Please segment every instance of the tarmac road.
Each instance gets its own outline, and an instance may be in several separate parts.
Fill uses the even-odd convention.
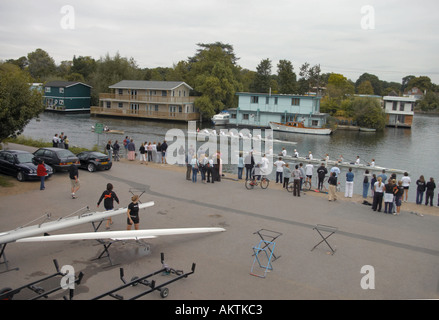
[[[140,212],[140,228],[223,227],[227,231],[222,233],[161,237],[149,240],[151,252],[137,242],[114,242],[109,249],[111,260],[115,265],[111,266],[107,258],[94,260],[104,248],[95,241],[78,241],[35,243],[12,243],[7,245],[6,252],[10,268],[19,266],[19,270],[0,274],[0,288],[8,287],[15,288],[54,273],[53,258],[61,265],[72,265],[76,274],[83,272],[85,277],[75,289],[74,300],[88,300],[121,285],[118,268],[123,267],[127,281],[133,276],[140,277],[161,269],[160,253],[164,253],[165,263],[176,270],[191,271],[192,262],[196,263],[195,273],[169,285],[169,300],[277,300],[310,299],[314,300],[343,299],[365,300],[390,299],[439,299],[439,217],[432,214],[416,215],[402,209],[401,215],[397,216],[374,212],[368,207],[352,201],[328,202],[326,196],[314,196],[309,192],[298,198],[272,184],[268,189],[247,190],[241,182],[225,179],[213,184],[193,183],[185,179],[185,168],[154,164],[144,165],[123,161],[114,164],[111,170],[92,173],[79,170],[81,186],[76,200],[70,197],[70,181],[67,173],[57,173],[46,182],[46,190],[39,191],[39,182],[23,182],[19,192],[0,192],[0,231],[7,231],[23,225],[48,213],[55,219],[86,207],[95,210],[97,200],[109,181],[122,202],[118,207],[127,207],[132,193],[141,194],[141,202],[154,201],[156,205]],[[259,244],[260,237],[254,232],[265,229],[282,233],[275,241],[274,253],[277,258],[264,278],[250,275],[253,262],[253,247]],[[310,250],[322,239],[313,228],[318,224],[336,227],[338,231],[326,240],[336,252],[332,254],[324,241],[314,251]],[[126,215],[113,218],[112,230],[124,230],[126,226]],[[126,299],[145,290],[144,286],[129,287],[121,293]],[[56,233],[93,232],[91,225],[83,225]],[[162,300],[158,292],[152,292],[141,299]],[[158,284],[172,279],[173,275],[163,276],[159,275],[155,278]],[[263,276],[265,269],[256,264],[253,272]],[[49,298],[60,299],[67,292],[63,291]],[[27,298],[23,291],[15,299]],[[266,265],[263,255],[267,252],[262,250],[261,263]]]

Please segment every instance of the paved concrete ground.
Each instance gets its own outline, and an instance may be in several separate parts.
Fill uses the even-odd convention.
[[[114,243],[109,249],[114,263],[120,265],[109,267],[108,259],[93,260],[103,249],[96,241],[76,241],[41,243],[12,243],[7,245],[6,252],[10,267],[18,266],[19,270],[0,274],[0,287],[17,287],[54,273],[53,259],[57,259],[60,265],[72,265],[76,273],[83,272],[85,277],[75,291],[75,299],[89,299],[121,285],[118,268],[123,266],[127,280],[134,276],[142,276],[161,269],[160,252],[165,253],[165,262],[171,267],[189,272],[192,264],[196,263],[195,274],[169,285],[169,299],[187,300],[318,299],[439,299],[439,217],[432,215],[419,216],[403,210],[400,217],[373,212],[369,206],[344,201],[328,202],[327,198],[308,193],[298,198],[272,184],[268,189],[247,190],[243,183],[226,179],[214,184],[193,183],[185,179],[184,169],[159,165],[145,165],[123,161],[114,164],[111,170],[92,173],[80,170],[81,187],[77,199],[71,199],[68,173],[58,173],[46,182],[46,190],[40,191],[38,182],[24,182],[20,192],[4,192],[0,199],[0,221],[1,231],[13,229],[49,212],[53,218],[64,216],[89,205],[94,211],[98,198],[108,182],[112,182],[124,208],[129,204],[132,188],[146,191],[141,197],[141,202],[154,201],[156,206],[140,212],[140,228],[209,227],[224,227],[227,232],[211,234],[161,237],[148,241],[152,245],[150,254],[136,243]],[[275,255],[280,257],[272,263],[273,268],[264,279],[250,275],[253,259],[253,247],[261,240],[254,232],[266,228],[283,234],[276,240]],[[338,231],[327,240],[337,250],[332,256],[325,243],[310,251],[321,238],[313,228],[317,223],[337,227]],[[118,216],[114,220],[111,230],[125,230],[126,216]],[[92,232],[90,225],[83,225],[56,233]],[[143,287],[129,287],[120,294],[127,298],[140,293]],[[375,289],[362,289],[361,282],[369,277],[367,284],[374,284]],[[144,297],[149,300],[161,300],[159,294],[155,292]],[[172,276],[156,276],[158,284],[173,278]],[[374,272],[367,271],[362,273],[363,266],[372,266]],[[254,272],[263,274],[264,270],[257,267]],[[63,292],[52,297],[60,300]]]

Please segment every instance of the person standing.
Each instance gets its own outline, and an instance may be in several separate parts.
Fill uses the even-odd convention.
[[[416,181],[417,187],[416,204],[422,204],[423,196],[425,191],[426,185],[426,183],[423,175],[421,175],[419,179]]]
[[[128,205],[127,214],[127,230],[131,230],[133,223],[136,231],[139,229],[139,207],[138,203],[139,197],[138,195],[134,195],[130,198],[132,202]]]
[[[398,185],[394,187],[394,191],[396,210],[396,215],[399,215],[402,202],[402,198],[405,190],[403,186],[402,185],[403,183],[400,179],[398,182]]]
[[[145,149],[145,144],[147,143],[142,143],[140,147],[139,146],[139,151],[141,164],[143,164],[143,162],[146,162],[146,158],[145,154],[146,150]]]
[[[329,187],[328,198],[329,201],[337,200],[336,192],[337,184],[337,176],[336,172],[332,172],[329,177],[328,180]]]
[[[404,189],[403,201],[406,202],[407,202],[408,194],[409,187],[411,182],[411,178],[408,176],[408,172],[404,172],[404,176],[401,178],[402,184],[402,185]]]
[[[52,139],[52,147],[57,148],[58,148],[59,141],[58,134],[55,134],[53,138]]]
[[[314,167],[313,164],[309,163],[307,165],[306,163],[305,169],[306,181],[309,181],[310,186],[312,185],[312,181],[313,171]]]
[[[69,175],[71,183],[71,193],[72,199],[76,199],[77,198],[76,193],[79,190],[80,186],[79,178],[78,167],[75,165],[73,164],[70,166]]]
[[[283,169],[284,169],[283,174],[283,188],[286,189],[287,189],[291,175],[292,173],[288,163],[286,163]]]
[[[131,139],[128,143],[127,147],[128,155],[128,160],[133,161],[135,160],[135,145],[133,139]]]
[[[373,201],[372,210],[375,211],[381,212],[382,206],[383,195],[384,189],[384,184],[382,181],[382,177],[380,176],[378,176],[377,180],[374,185],[374,196]]]
[[[386,185],[385,183],[384,191],[385,189],[384,198],[384,213],[392,214],[393,212],[394,191],[394,187],[393,179],[389,179],[389,181]]]
[[[67,136],[64,136],[64,145],[65,149],[69,149],[69,140]]]
[[[374,186],[375,182],[377,182],[376,174],[372,174],[371,185],[371,195],[373,199],[374,197]]]
[[[244,160],[242,150],[239,154],[238,163],[238,179],[240,180],[242,179],[242,175],[244,167]]]
[[[113,149],[111,140],[108,140],[106,147],[107,153],[110,159],[111,162],[113,159]]]
[[[280,156],[276,162],[274,162],[274,166],[276,166],[276,183],[282,183],[283,179],[283,174],[284,170],[283,165],[284,167],[285,163]]]
[[[353,194],[354,175],[352,172],[352,168],[349,168],[348,172],[346,174],[346,184],[345,197],[347,197],[352,198]]]
[[[99,199],[97,203],[98,208],[103,199],[104,201],[104,207],[107,211],[109,210],[113,210],[114,208],[114,199],[119,205],[119,200],[116,194],[113,190],[113,185],[110,183],[108,183],[106,189],[102,194]],[[111,217],[107,219],[106,228],[107,229],[109,229],[111,223],[112,225],[113,223]]]
[[[161,150],[162,154],[161,162],[162,164],[166,164],[167,163],[166,160],[166,154],[168,146],[166,141],[165,139],[161,146]]]
[[[195,154],[194,154],[190,162],[190,166],[192,167],[192,182],[195,183],[197,182],[197,176],[199,168],[199,163],[197,158]]]
[[[325,177],[328,172],[327,168],[325,167],[325,163],[321,163],[321,166],[317,169],[318,181],[318,190],[320,190],[320,192],[323,188],[323,184]]]
[[[295,168],[292,173],[293,183],[293,195],[296,196],[300,197],[300,189],[301,173],[297,164],[295,167]]]
[[[247,156],[246,156],[244,160],[246,172],[246,180],[252,179],[253,178],[251,172],[252,174],[252,170],[255,164],[255,163],[252,151],[251,150]]]
[[[368,191],[370,184],[369,180],[371,176],[368,169],[366,169],[364,174],[363,185],[363,198],[366,199],[368,194]]]
[[[436,187],[433,177],[430,177],[430,181],[426,183],[426,196],[425,205],[428,205],[428,202],[430,202],[430,206],[433,206],[433,201],[434,191]]]
[[[117,139],[113,145],[114,157],[114,161],[119,161],[120,159],[119,153],[120,151],[120,147],[118,143],[118,141]]]
[[[48,174],[46,168],[44,164],[44,160],[41,160],[38,165],[37,168],[37,176],[40,177],[40,182],[41,180],[40,186],[40,190],[44,190],[45,188],[45,178],[47,175]]]

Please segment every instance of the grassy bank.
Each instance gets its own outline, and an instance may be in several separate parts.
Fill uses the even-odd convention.
[[[15,138],[8,138],[2,142],[5,143],[14,143],[29,146],[38,148],[45,147],[52,147],[52,143],[50,142],[44,141],[41,139],[36,140],[28,137],[23,136],[19,136]],[[72,153],[77,154],[83,151],[87,151],[90,149],[78,147],[69,147],[69,149]],[[93,151],[99,151],[97,145],[95,145],[92,150]]]

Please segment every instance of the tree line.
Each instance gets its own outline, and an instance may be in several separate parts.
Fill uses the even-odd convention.
[[[57,66],[50,54],[42,49],[38,49],[20,58],[7,60],[3,63],[16,65],[22,71],[28,73],[33,82],[45,82],[55,80],[80,81],[92,85],[92,105],[98,105],[100,93],[110,92],[109,86],[123,80],[184,81],[194,89],[192,94],[199,97],[195,102],[203,117],[208,119],[214,114],[222,110],[237,106],[236,92],[248,92],[290,94],[302,95],[312,92],[322,96],[321,111],[334,116],[351,117],[356,103],[355,94],[382,96],[392,94],[401,95],[408,90],[415,87],[426,93],[418,105],[423,111],[439,110],[439,86],[431,82],[430,77],[409,75],[403,78],[401,83],[380,80],[376,75],[364,73],[354,82],[341,74],[333,73],[323,73],[319,64],[311,65],[307,62],[298,67],[289,60],[284,59],[275,64],[268,58],[262,59],[255,70],[249,70],[241,67],[231,44],[217,43],[199,43],[193,56],[175,63],[172,67],[140,68],[134,58],[123,57],[117,52],[113,57],[108,54],[98,59],[88,56],[73,56],[73,60],[63,61]]]

